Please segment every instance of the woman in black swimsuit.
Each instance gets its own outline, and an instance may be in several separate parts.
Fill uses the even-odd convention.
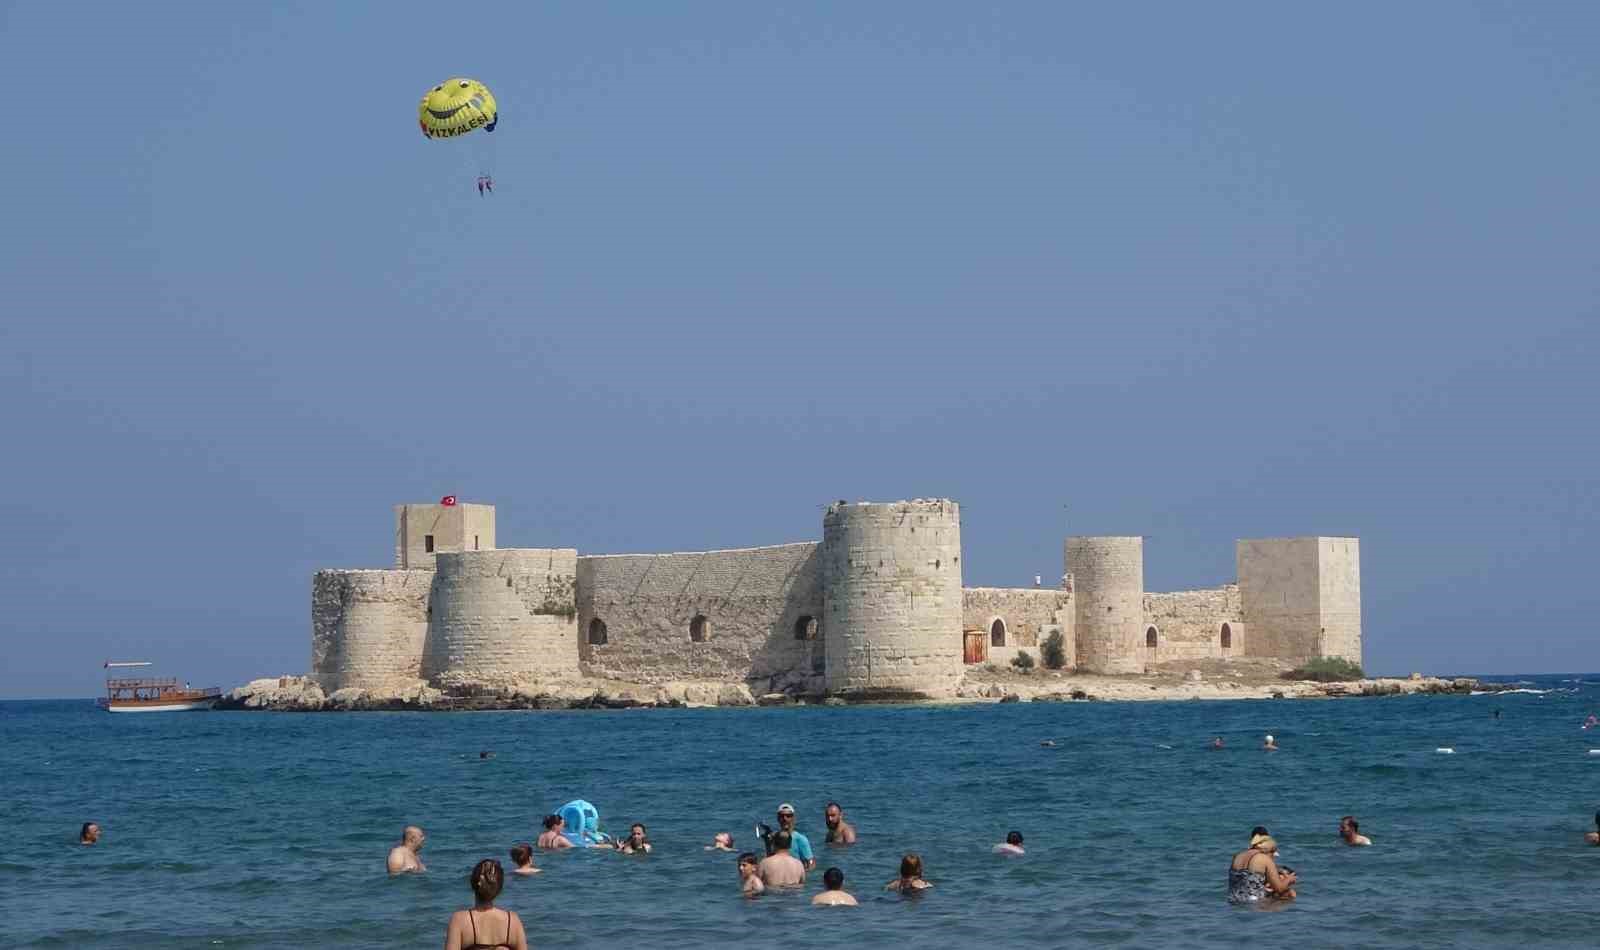
[[[528,945],[522,922],[514,912],[494,907],[493,901],[503,888],[504,872],[498,860],[485,859],[475,866],[469,878],[476,899],[473,909],[455,911],[448,925],[445,950],[527,950]]]

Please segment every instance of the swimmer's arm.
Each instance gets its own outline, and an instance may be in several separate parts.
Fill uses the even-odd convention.
[[[397,874],[405,872],[407,870],[404,858],[400,848],[394,848],[389,854],[387,860],[387,870],[389,874]]]
[[[512,950],[529,950],[528,944],[524,927],[519,915],[514,912],[508,912],[511,923],[508,935],[508,943]]]
[[[465,936],[465,926],[462,921],[463,913],[459,911],[453,913],[447,926],[447,932],[444,946],[446,950],[461,950]]]
[[[1283,895],[1290,891],[1297,880],[1297,876],[1292,872],[1280,872],[1272,859],[1268,858],[1265,863],[1265,876],[1273,891]]]
[[[847,844],[854,844],[856,841],[856,833],[853,827],[848,826],[843,829],[841,837],[842,843]]]

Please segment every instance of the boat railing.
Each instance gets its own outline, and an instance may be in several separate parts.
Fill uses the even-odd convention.
[[[164,688],[176,688],[180,685],[176,678],[119,678],[115,679],[108,678],[105,683],[108,689]]]

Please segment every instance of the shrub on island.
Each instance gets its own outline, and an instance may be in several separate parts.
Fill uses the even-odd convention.
[[[1063,668],[1066,664],[1063,635],[1059,630],[1055,630],[1046,638],[1041,647],[1041,657],[1045,667],[1054,670]]]
[[[1036,663],[1030,654],[1019,650],[1016,657],[1011,661],[1012,665],[1024,674],[1031,673]]]

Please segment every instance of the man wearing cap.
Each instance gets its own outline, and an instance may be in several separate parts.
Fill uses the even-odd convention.
[[[812,848],[807,837],[795,829],[796,813],[792,804],[785,802],[777,808],[777,818],[780,830],[789,832],[791,839],[790,853],[804,865],[807,870],[815,869],[816,863]]]

